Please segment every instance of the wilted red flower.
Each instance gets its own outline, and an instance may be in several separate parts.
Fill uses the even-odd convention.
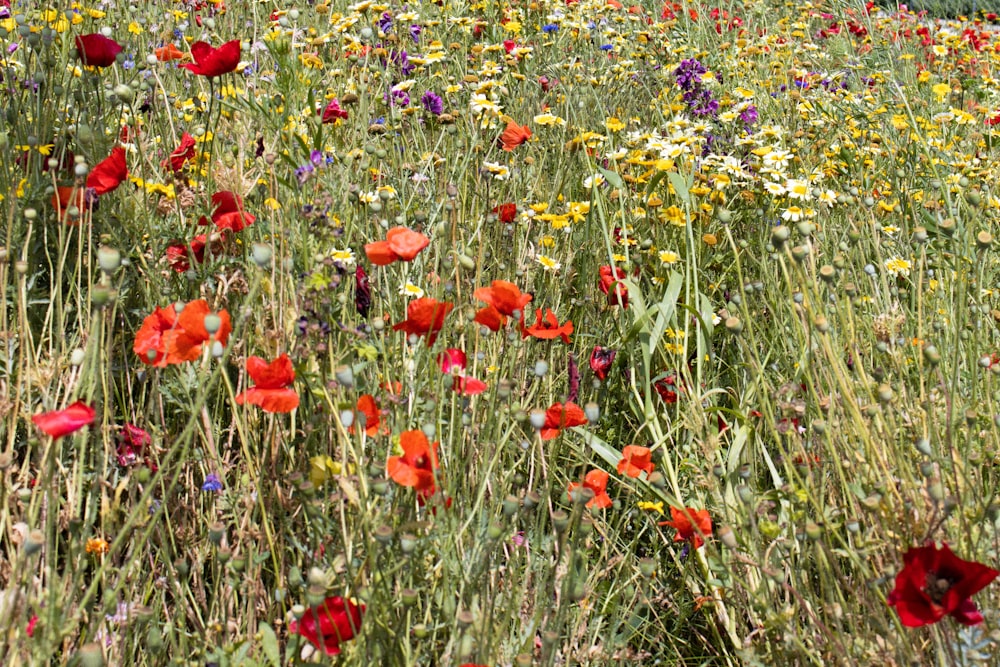
[[[380,410],[373,396],[369,394],[365,394],[360,396],[356,404],[356,412],[364,415],[365,419],[364,427],[366,435],[372,437],[380,434],[381,416]],[[388,434],[388,429],[382,427],[381,434]],[[354,433],[355,429],[353,424],[349,429],[349,433]]]
[[[917,627],[938,622],[946,615],[950,615],[963,625],[972,626],[983,622],[983,616],[970,598],[992,582],[1000,572],[980,563],[963,560],[954,555],[946,543],[942,543],[940,550],[932,543],[926,546],[909,549],[904,555],[904,567],[896,576],[894,589],[887,598],[887,604],[895,607],[903,624],[908,627]]]
[[[440,302],[433,298],[423,297],[409,302],[407,309],[407,319],[392,326],[394,330],[407,332],[407,334],[426,335],[428,345],[433,345],[446,317],[455,306],[450,302]]]
[[[307,610],[302,618],[289,624],[289,633],[301,635],[316,647],[323,650],[328,655],[338,655],[340,651],[339,644],[354,638],[360,627],[365,606],[356,604],[339,596],[326,598],[322,605]]]
[[[695,549],[703,545],[705,536],[711,535],[712,529],[712,522],[708,510],[697,510],[686,507],[682,509],[671,507],[671,521],[658,522],[662,526],[669,526],[675,528],[677,532],[674,542],[689,541]]]
[[[568,492],[571,496],[574,490],[581,487],[593,491],[594,497],[587,502],[586,507],[589,508],[597,507],[602,509],[609,507],[613,504],[606,491],[609,475],[607,472],[598,469],[594,469],[585,474],[583,483],[571,483],[568,488]]]
[[[123,49],[121,45],[99,33],[76,36],[75,43],[79,56],[85,65],[103,68],[114,64],[116,57]]]
[[[197,300],[187,304],[179,316],[173,303],[165,308],[156,308],[153,313],[146,317],[136,336],[133,349],[144,363],[159,367],[196,359],[201,355],[201,345],[212,338],[208,333],[204,325],[205,316],[211,312],[205,300]],[[220,326],[214,337],[223,344],[227,341],[231,326],[229,314],[224,309],[218,313],[220,320]]]
[[[241,231],[255,222],[255,216],[245,211],[242,197],[230,191],[220,191],[213,194],[211,200],[214,207],[211,219],[219,229],[229,229],[235,232]],[[199,225],[208,225],[208,219],[203,216],[199,219]]]
[[[51,437],[55,439],[71,434],[80,429],[91,424],[95,420],[96,414],[95,409],[81,401],[77,401],[63,409],[34,415],[31,420],[38,428]]]
[[[650,475],[654,470],[655,466],[651,461],[651,450],[646,447],[635,445],[627,445],[622,452],[622,457],[617,466],[618,473],[634,478],[638,478],[643,471]]]
[[[181,50],[172,43],[168,43],[166,46],[155,49],[154,54],[159,62],[167,62],[186,58],[188,54]]]
[[[329,124],[333,123],[338,119],[347,119],[349,115],[347,111],[341,108],[337,99],[332,99],[322,111],[322,124]]]
[[[498,220],[502,223],[508,224],[512,223],[516,220],[517,210],[517,206],[513,203],[505,203],[497,206],[492,209],[492,212],[496,215]]]
[[[187,132],[183,132],[179,146],[160,164],[165,168],[169,165],[172,171],[177,172],[181,170],[186,162],[195,156],[196,139]]]
[[[599,380],[605,380],[617,354],[616,350],[599,346],[595,346],[590,356],[589,363],[591,369]]]
[[[401,226],[388,230],[386,240],[365,244],[365,254],[373,264],[380,266],[389,265],[396,261],[411,261],[430,243],[430,239],[423,234]]]
[[[677,384],[677,375],[672,372],[665,377],[660,378],[654,382],[654,388],[665,403],[670,404],[676,403],[678,399],[678,389],[680,388]]]
[[[625,309],[628,305],[628,291],[626,285],[620,281],[625,279],[627,275],[624,270],[618,267],[612,267],[608,265],[604,265],[599,268],[600,281],[599,286],[602,292],[608,296],[607,300],[609,305],[620,305]]]
[[[564,343],[570,344],[570,335],[574,332],[574,327],[571,320],[567,320],[563,325],[559,325],[557,317],[550,309],[546,308],[544,321],[541,309],[536,309],[536,321],[535,325],[529,327],[525,325],[524,313],[522,312],[521,320],[522,338],[530,336],[540,339],[547,340],[551,340],[561,336]]]
[[[127,467],[135,464],[144,456],[146,448],[150,446],[152,440],[150,434],[143,429],[130,423],[126,423],[121,428],[117,437],[119,443],[116,449],[117,461],[120,466]],[[149,468],[156,468],[150,464]]]
[[[523,312],[524,307],[533,299],[532,294],[523,294],[515,284],[501,280],[494,280],[490,287],[479,288],[474,291],[474,298],[489,304],[476,313],[475,321],[489,328],[494,331],[498,331],[506,322],[508,317],[513,316],[516,310]]]
[[[477,395],[482,393],[488,388],[486,384],[480,380],[465,374],[467,359],[466,355],[461,349],[449,348],[438,355],[438,362],[443,373],[454,375],[453,391],[465,395]]]
[[[528,126],[521,126],[511,120],[508,123],[504,131],[501,135],[500,139],[503,150],[507,151],[511,151],[532,137],[532,133]]]
[[[368,316],[369,311],[372,301],[371,290],[369,278],[362,267],[358,265],[355,270],[355,304],[358,315],[364,318]]]
[[[248,403],[261,407],[265,412],[280,413],[288,413],[299,406],[299,398],[296,392],[289,387],[294,383],[295,375],[292,363],[289,357],[283,353],[271,363],[260,357],[252,356],[247,360],[246,369],[255,384],[235,397],[237,404],[241,405]]]
[[[125,149],[118,145],[112,151],[110,155],[95,166],[88,175],[86,183],[87,187],[93,189],[98,196],[114,190],[124,181],[128,178]]]
[[[546,410],[544,424],[540,432],[541,440],[550,440],[556,438],[564,428],[579,426],[588,423],[584,412],[577,404],[568,401],[564,404],[556,402]]]
[[[436,491],[435,480],[435,472],[439,467],[437,452],[439,442],[430,443],[424,433],[419,430],[404,431],[400,436],[400,445],[403,451],[403,456],[390,456],[387,463],[387,475],[401,486],[413,487],[420,499],[425,500],[433,496]]]
[[[240,40],[236,39],[226,43],[215,49],[205,42],[199,41],[191,45],[191,53],[195,62],[179,65],[197,75],[209,77],[213,77],[234,71],[240,60]]]

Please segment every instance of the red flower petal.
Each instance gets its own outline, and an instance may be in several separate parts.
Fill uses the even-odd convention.
[[[123,47],[116,42],[98,33],[76,36],[75,43],[79,56],[85,65],[103,68],[114,64],[117,54],[121,52]]]
[[[112,151],[109,157],[97,164],[88,175],[86,183],[88,188],[93,188],[98,196],[114,190],[124,181],[128,178],[125,149],[118,145]]]
[[[95,420],[96,414],[94,409],[81,401],[77,401],[64,409],[33,415],[32,420],[41,430],[54,439],[68,435],[90,424]]]
[[[239,62],[240,54],[240,40],[232,40],[215,49],[203,41],[195,42],[191,47],[191,52],[195,62],[180,65],[195,74],[208,77],[213,77],[234,71]]]

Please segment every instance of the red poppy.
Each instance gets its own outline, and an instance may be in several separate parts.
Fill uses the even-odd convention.
[[[502,223],[509,224],[515,221],[517,212],[517,208],[515,204],[511,203],[505,203],[497,206],[492,209],[492,212],[496,215],[498,220]]]
[[[587,424],[587,419],[583,411],[577,404],[568,401],[564,404],[556,402],[546,410],[544,424],[540,431],[541,440],[550,440],[556,438],[560,433],[562,429]]]
[[[181,170],[186,162],[195,156],[195,150],[196,142],[195,138],[188,133],[184,132],[181,139],[180,145],[170,154],[168,158],[161,163],[161,166],[165,168],[169,165],[173,172],[177,172]]]
[[[70,206],[75,206],[79,211],[83,211],[87,205],[87,199],[85,189],[67,186],[58,186],[51,199],[52,206],[57,212],[59,219],[62,219]]]
[[[162,335],[166,350],[166,364],[172,364],[195,360],[201,355],[202,345],[214,338],[224,345],[232,329],[229,313],[224,310],[219,311],[220,325],[214,335],[208,333],[205,324],[206,316],[212,312],[204,299],[188,303],[177,317],[176,326]]]
[[[126,423],[121,429],[117,437],[118,443],[116,450],[118,464],[123,467],[129,467],[144,458],[145,451],[151,444],[152,440],[150,434],[143,429],[130,423]]]
[[[595,346],[590,356],[589,363],[591,369],[599,380],[605,380],[617,354],[616,350],[599,346]]]
[[[330,656],[340,654],[339,644],[354,638],[360,627],[365,606],[356,604],[339,596],[326,598],[322,605],[308,610],[302,618],[289,624],[289,633],[302,635],[312,644]]]
[[[904,555],[904,567],[896,576],[894,589],[887,598],[887,604],[895,607],[904,626],[917,627],[938,622],[946,615],[950,615],[963,625],[972,626],[983,622],[983,616],[970,598],[992,582],[1000,572],[980,563],[963,560],[954,555],[946,543],[942,543],[940,550],[932,543],[922,547],[911,548]]]
[[[333,123],[338,119],[348,119],[348,112],[341,108],[337,99],[332,99],[321,112],[322,118],[322,124],[329,124]]]
[[[513,121],[509,121],[504,131],[501,135],[500,139],[503,150],[508,151],[512,151],[532,137],[532,133],[528,126],[520,126]]]
[[[182,51],[172,43],[169,43],[165,46],[154,50],[154,54],[159,62],[167,62],[186,58],[188,54]]]
[[[407,307],[407,319],[394,325],[392,329],[420,336],[426,334],[428,345],[433,345],[446,317],[455,306],[450,302],[441,302],[429,297],[424,297],[411,301]]]
[[[242,197],[230,191],[221,191],[213,194],[211,199],[214,209],[210,220],[220,229],[229,229],[236,233],[255,223],[255,216],[245,211]],[[199,225],[209,225],[209,220],[203,216],[199,220]]]
[[[598,469],[594,469],[585,474],[583,483],[571,483],[568,488],[568,492],[571,496],[574,490],[581,487],[593,491],[594,497],[587,502],[586,507],[589,508],[597,507],[603,509],[609,507],[613,504],[606,491],[609,475],[608,473]]]
[[[211,47],[207,42],[198,41],[191,45],[191,52],[195,62],[179,65],[197,75],[209,77],[213,77],[234,71],[239,62],[241,47],[238,39],[226,43],[217,48]]]
[[[424,433],[419,430],[404,431],[400,436],[400,445],[403,451],[403,456],[390,456],[387,463],[387,475],[401,486],[413,487],[421,500],[426,500],[436,493],[435,472],[439,467],[437,452],[439,442],[430,443]]]
[[[161,367],[166,366],[166,349],[163,335],[174,328],[177,322],[177,318],[174,303],[164,308],[158,307],[148,316],[144,320],[136,336],[133,349],[143,362],[150,365]]]
[[[98,196],[114,190],[124,181],[128,178],[125,149],[118,145],[112,151],[110,155],[95,166],[88,175],[86,183],[87,187],[93,189]]]
[[[381,266],[392,264],[396,261],[411,261],[430,243],[430,239],[423,234],[404,227],[396,227],[389,230],[385,241],[379,241],[365,245],[365,251],[369,261],[376,265]]]
[[[33,614],[29,620],[26,627],[26,632],[29,637],[33,637],[38,620],[39,620],[37,614]]]
[[[190,257],[194,258],[195,262],[200,264],[204,261],[206,248],[214,255],[221,251],[221,244],[220,239],[214,239],[210,244],[206,234],[198,234],[188,245],[181,241],[177,241],[168,246],[165,251],[165,256],[168,262],[175,271],[179,273],[186,272],[190,267]]]
[[[622,457],[617,466],[618,473],[634,478],[638,478],[643,471],[650,475],[654,470],[655,466],[651,461],[651,450],[646,447],[634,445],[628,445],[623,450]]]
[[[475,321],[494,331],[498,331],[506,322],[508,317],[513,316],[516,311],[523,311],[524,307],[533,299],[532,295],[523,293],[515,284],[500,280],[494,280],[490,287],[475,289],[474,298],[489,304],[476,313]]]
[[[559,325],[557,317],[550,309],[546,308],[544,320],[543,319],[541,309],[536,309],[536,323],[529,327],[525,326],[524,312],[521,316],[522,339],[531,336],[539,339],[550,340],[561,337],[564,343],[570,344],[570,336],[574,330],[573,321],[567,320],[563,325]]]
[[[376,436],[380,434],[381,414],[373,395],[365,394],[359,397],[356,406],[356,412],[364,415],[365,419],[364,429],[367,436]],[[355,428],[353,424],[349,429],[349,433],[354,433]],[[381,434],[388,434],[388,429],[383,427]]]
[[[107,67],[115,63],[116,57],[122,50],[123,46],[99,33],[90,34],[77,36],[75,42],[79,56],[85,65],[102,68]]]
[[[96,415],[95,409],[81,401],[77,401],[62,410],[53,411],[32,415],[32,421],[42,431],[54,439],[68,435],[94,422]]]
[[[704,537],[712,534],[712,522],[708,510],[697,510],[686,507],[682,509],[671,507],[671,513],[672,521],[658,522],[662,526],[669,526],[675,528],[677,532],[674,539],[675,542],[688,541],[696,549],[704,544]]]
[[[299,398],[296,392],[290,388],[294,381],[295,375],[292,363],[289,357],[283,353],[271,363],[260,357],[252,356],[247,360],[246,368],[249,375],[254,382],[254,386],[249,388],[235,397],[237,404],[241,405],[248,403],[261,407],[265,412],[280,413],[288,413],[299,406]]]
[[[659,379],[654,382],[654,387],[663,402],[667,404],[673,404],[677,402],[678,398],[678,391],[681,387],[677,384],[677,374],[671,371],[667,376]]]
[[[466,354],[461,350],[454,348],[449,348],[438,355],[438,362],[443,373],[454,375],[453,391],[465,395],[477,395],[483,393],[488,387],[484,382],[465,374],[467,359]]]
[[[626,285],[622,282],[627,276],[623,269],[606,265],[599,268],[600,279],[599,286],[602,292],[608,296],[607,300],[609,305],[620,305],[626,309],[628,305],[628,291]]]

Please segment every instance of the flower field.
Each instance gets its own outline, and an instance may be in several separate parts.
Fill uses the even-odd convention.
[[[650,3],[591,0],[395,3],[202,0],[60,3],[0,1],[0,149],[0,662],[5,665],[571,665],[996,665],[1000,648],[1000,270],[994,233],[1000,215],[1000,16],[986,12],[953,20],[841,0]]]

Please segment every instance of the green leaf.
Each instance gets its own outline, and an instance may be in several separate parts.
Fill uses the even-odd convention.
[[[281,655],[276,634],[269,624],[263,622],[257,627],[261,635],[261,642],[263,651],[268,661],[272,667],[281,667]]]
[[[667,287],[659,303],[656,307],[657,315],[649,335],[649,346],[651,355],[657,350],[661,339],[668,326],[673,322],[679,295],[683,286],[683,276],[675,271],[671,271]]]
[[[678,196],[684,203],[689,204],[690,202],[690,188],[688,183],[680,174],[671,171],[666,173],[674,190]]]
[[[601,167],[597,168],[609,184],[616,188],[623,188],[624,184],[620,175],[616,172]]]

